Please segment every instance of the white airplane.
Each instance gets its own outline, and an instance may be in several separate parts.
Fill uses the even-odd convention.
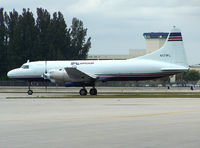
[[[96,60],[62,61],[44,61],[28,62],[24,64],[19,68],[9,71],[7,75],[10,78],[24,80],[26,80],[30,82],[35,81],[40,81],[49,80],[54,83],[58,84],[62,84],[68,87],[84,87],[79,91],[80,95],[87,95],[87,90],[84,88],[87,86],[91,86],[90,95],[97,95],[97,91],[95,87],[95,81],[102,81],[104,82],[109,81],[119,81],[142,80],[146,80],[164,77],[173,75],[179,73],[188,71],[189,67],[186,59],[185,52],[183,44],[182,37],[180,30],[174,27],[169,34],[167,39],[165,43],[161,48],[156,51],[146,55],[140,57],[124,60]],[[31,96],[33,92],[30,88],[30,83],[29,83],[29,89],[27,93]]]

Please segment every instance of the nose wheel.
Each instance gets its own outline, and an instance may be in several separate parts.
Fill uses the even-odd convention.
[[[30,89],[31,83],[30,81],[28,84],[28,89],[27,93],[28,95],[32,95],[33,93],[34,92]]]
[[[33,91],[32,90],[28,90],[27,93],[28,95],[32,95],[33,93]]]

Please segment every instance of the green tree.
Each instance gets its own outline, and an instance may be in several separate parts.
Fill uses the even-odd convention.
[[[37,17],[36,21],[37,33],[37,45],[36,45],[37,47],[35,51],[35,55],[37,55],[34,60],[50,60],[47,57],[47,55],[49,51],[49,44],[51,41],[49,36],[48,35],[48,31],[50,24],[50,14],[46,9],[38,8],[37,9]]]
[[[35,20],[32,13],[30,10],[23,9],[22,15],[18,15],[18,14],[19,13],[14,10],[11,12],[8,20],[8,33],[9,39],[8,52],[9,52],[8,56],[10,60],[11,65],[10,68],[18,67],[23,63],[25,63],[28,59],[32,60],[35,47],[36,37],[36,33]]]
[[[65,55],[68,55],[69,46],[69,42],[67,40],[67,26],[65,22],[64,18],[61,12],[56,12],[53,14],[53,18],[51,20],[48,30],[48,35],[50,42],[49,41],[49,46],[48,59],[57,60],[63,60],[67,58]]]
[[[19,67],[28,60],[34,61],[39,60],[64,60],[81,59],[85,59],[89,50],[91,46],[91,38],[86,39],[87,33],[87,29],[83,27],[83,22],[75,18],[72,20],[72,24],[70,28],[67,28],[64,18],[63,14],[61,12],[57,12],[53,13],[52,19],[49,12],[45,9],[37,8],[37,18],[35,19],[32,12],[28,9],[23,9],[22,14],[20,14],[15,10],[8,13],[3,11],[3,7],[0,10],[0,66],[1,66],[0,73],[0,78],[5,77],[8,70]]]
[[[27,61],[27,59],[32,60],[34,59],[33,54],[34,54],[36,39],[36,33],[35,20],[33,16],[33,13],[29,10],[23,9],[22,15],[19,16],[19,26],[20,34],[19,39],[20,37],[19,46],[21,47],[20,51],[21,55],[21,61],[22,63]]]
[[[200,77],[200,73],[198,71],[194,70],[189,70],[186,74],[184,78],[187,82],[191,81],[189,82],[195,82],[199,81]]]
[[[12,69],[18,66],[19,62],[20,54],[20,48],[18,47],[19,45],[17,44],[19,40],[20,33],[18,25],[19,23],[19,16],[17,11],[13,10],[13,11],[9,13],[8,18],[7,27],[8,25],[8,35],[9,39],[8,48],[8,56],[7,54],[9,61],[8,59],[9,69]]]
[[[89,37],[86,42],[87,29],[83,27],[83,22],[77,19],[78,18],[73,18],[72,22],[70,35],[71,37],[71,54],[73,59],[86,59],[89,49],[91,46],[91,38]]]
[[[6,62],[7,58],[6,60],[7,54],[7,29],[5,25],[5,21],[4,10],[3,8],[0,8],[0,77],[1,79],[6,77],[7,66]]]

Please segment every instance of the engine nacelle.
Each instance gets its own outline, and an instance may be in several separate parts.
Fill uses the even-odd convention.
[[[68,81],[70,81],[70,79],[67,73],[64,69],[53,69],[55,70],[50,70],[47,75],[49,80],[54,83],[57,83],[62,84]]]

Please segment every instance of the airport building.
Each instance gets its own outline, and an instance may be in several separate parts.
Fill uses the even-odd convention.
[[[168,34],[169,33],[163,32],[152,32],[148,33],[144,33],[143,35],[146,40],[146,54],[150,53],[162,47],[164,44],[167,38]]]
[[[191,70],[195,70],[200,72],[200,64],[195,64],[197,65],[191,65],[190,68]]]
[[[146,49],[129,49],[129,54],[119,55],[111,55],[105,54],[99,55],[93,54],[95,55],[88,55],[88,58],[86,59],[95,60],[121,60],[126,59],[133,58],[145,55],[146,53]]]
[[[164,32],[150,32],[148,33],[144,33],[143,35],[146,41],[146,49],[129,49],[129,54],[125,55],[109,55],[105,54],[101,55],[95,54],[89,54],[87,59],[94,60],[96,59],[101,60],[110,60],[108,59],[115,60],[113,59],[117,60],[133,58],[145,55],[146,54],[150,53],[162,47],[166,40],[168,35],[168,33]]]

